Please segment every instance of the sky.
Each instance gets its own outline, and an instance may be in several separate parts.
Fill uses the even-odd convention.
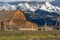
[[[19,1],[36,1],[40,2],[49,1],[50,2],[55,0],[0,0],[0,2],[8,2]]]

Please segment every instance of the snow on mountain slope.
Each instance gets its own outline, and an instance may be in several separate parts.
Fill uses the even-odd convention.
[[[44,4],[39,4],[37,3],[36,5],[30,4],[27,2],[25,3],[19,3],[18,5],[19,9],[25,10],[29,10],[33,12],[34,12],[38,9],[41,9],[46,11],[55,12],[59,12],[60,10],[60,8],[56,6],[51,5],[49,2],[45,2]]]
[[[16,6],[18,6],[18,9],[25,10],[26,10],[26,6],[25,8],[24,3],[20,3]]]
[[[18,10],[18,9],[26,11],[27,10],[34,12],[38,9],[42,9],[43,10],[52,12],[56,12],[60,13],[60,8],[56,6],[51,5],[49,2],[45,2],[44,4],[39,4],[38,1],[35,5],[35,3],[31,3],[25,2],[24,3],[22,2],[20,3],[19,3],[16,5],[12,5],[8,3],[4,3],[1,7],[0,5],[0,11],[4,10],[7,11],[14,10]]]
[[[28,3],[19,3],[18,5],[19,9],[26,10],[34,11],[37,10]]]
[[[35,8],[34,8],[27,3],[25,3],[25,7],[29,10],[31,11],[35,11]]]
[[[11,5],[7,3],[6,3],[2,6],[0,6],[0,11],[4,10],[7,11],[13,10],[17,10],[17,6],[15,5]]]
[[[17,5],[11,5],[10,7],[12,8],[9,10],[17,10]]]
[[[27,3],[20,3],[18,4],[18,8],[24,10],[29,10],[34,12],[37,8],[37,6],[33,5],[30,4],[26,2]]]
[[[49,2],[44,2],[46,3],[42,5],[40,9],[52,12],[52,11],[57,12],[57,10],[60,10],[60,8],[56,6],[51,5]]]

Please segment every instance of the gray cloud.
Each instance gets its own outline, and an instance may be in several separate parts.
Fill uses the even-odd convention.
[[[0,0],[0,2],[7,2],[18,1],[39,1],[37,2],[49,1],[50,2],[55,0]]]

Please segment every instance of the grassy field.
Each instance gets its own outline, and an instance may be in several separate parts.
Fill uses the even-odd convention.
[[[0,31],[0,40],[60,40],[60,31]]]

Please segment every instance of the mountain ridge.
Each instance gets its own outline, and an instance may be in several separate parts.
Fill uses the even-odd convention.
[[[38,9],[40,9],[51,12],[55,12],[59,14],[60,16],[60,7],[54,6],[49,2],[46,2],[43,4],[36,3],[36,6],[34,2],[33,4],[27,2],[21,3],[23,2],[19,3],[16,5],[12,5],[8,3],[4,3],[4,5],[0,6],[0,11],[6,11],[17,10],[21,10],[25,11],[28,10],[34,12]]]

